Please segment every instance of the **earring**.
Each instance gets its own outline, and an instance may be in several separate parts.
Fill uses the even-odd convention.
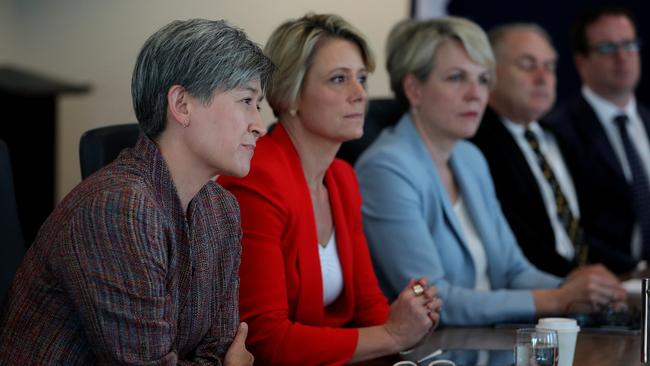
[[[295,117],[297,114],[297,110],[295,109],[291,109],[290,108],[289,113],[292,117]]]
[[[187,128],[188,127],[190,122],[188,121],[190,120],[187,120],[182,123],[183,128]]]

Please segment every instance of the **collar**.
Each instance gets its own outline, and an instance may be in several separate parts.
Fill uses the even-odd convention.
[[[617,115],[626,114],[631,120],[636,114],[636,102],[634,94],[624,108],[620,108],[597,94],[586,85],[583,85],[582,90],[582,94],[584,97],[593,108],[596,114],[601,121],[612,121]]]
[[[139,167],[137,167],[143,171],[137,172],[148,179],[145,180],[151,182],[154,193],[159,199],[158,201],[161,205],[164,211],[171,213],[174,218],[185,220],[185,213],[181,204],[180,199],[167,164],[160,151],[156,143],[143,133],[140,133],[137,143],[131,151],[132,157],[138,163]]]
[[[513,136],[519,137],[523,138],[525,130],[527,129],[531,130],[537,137],[540,141],[544,135],[542,128],[536,120],[532,121],[525,125],[520,123],[516,123],[512,121],[505,117],[500,117],[501,121]]]

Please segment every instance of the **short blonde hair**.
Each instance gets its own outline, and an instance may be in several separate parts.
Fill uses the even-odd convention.
[[[374,57],[363,35],[354,27],[338,15],[328,14],[315,14],[309,13],[298,19],[288,21],[279,26],[271,35],[264,49],[265,54],[270,58],[277,68],[267,92],[267,99],[276,116],[291,109],[298,99],[305,76],[313,61],[314,55],[325,39],[342,39],[350,41],[359,47],[363,61],[368,72],[374,71],[375,65]]]
[[[390,77],[390,84],[397,100],[406,110],[409,105],[403,89],[403,79],[409,74],[413,74],[419,81],[426,81],[434,67],[434,61],[438,48],[444,41],[452,39],[460,42],[468,54],[471,60],[487,68],[490,74],[490,86],[494,86],[495,78],[495,59],[486,34],[478,25],[471,21],[460,17],[445,17],[441,18],[421,21],[409,19],[401,22],[394,26],[389,35],[387,42],[387,60],[386,67]]]

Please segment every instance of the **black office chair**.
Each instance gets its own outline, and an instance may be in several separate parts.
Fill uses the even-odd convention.
[[[140,132],[139,125],[136,123],[99,127],[86,132],[81,136],[79,150],[80,162],[82,179],[84,179],[112,161],[117,157],[122,149],[134,146],[137,141]]]
[[[383,128],[395,124],[405,112],[396,100],[392,99],[371,99],[369,104],[365,119],[363,137],[359,139],[343,143],[337,155],[337,156],[353,165],[359,156],[377,137]]]
[[[4,302],[5,298],[11,284],[16,271],[22,260],[26,249],[19,221],[15,198],[13,178],[8,148],[4,141],[0,140],[0,307]]]

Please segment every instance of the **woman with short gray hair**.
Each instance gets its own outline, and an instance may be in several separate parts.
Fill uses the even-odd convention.
[[[279,68],[269,92],[269,101],[279,122],[272,132],[259,141],[258,151],[252,162],[251,175],[243,179],[225,178],[219,181],[236,195],[241,205],[243,231],[240,303],[242,318],[252,325],[247,345],[261,365],[338,365],[398,352],[412,346],[437,325],[440,300],[435,297],[435,290],[422,279],[409,279],[401,285],[404,290],[390,308],[377,285],[361,224],[360,207],[361,201],[354,173],[349,165],[335,156],[342,142],[361,137],[367,98],[366,87],[367,76],[374,68],[374,59],[362,35],[338,15],[309,15],[286,22],[274,31],[265,47],[265,52]]]
[[[124,150],[115,161],[86,179],[64,198],[44,224],[17,273],[0,326],[0,353],[7,364],[199,364],[252,365],[253,357],[245,348],[247,325],[239,323],[238,300],[241,228],[238,204],[234,197],[212,179],[217,175],[245,176],[248,172],[256,141],[265,131],[258,108],[274,66],[257,46],[240,30],[222,21],[194,19],[173,22],[160,29],[145,42],[135,65],[132,86],[133,104],[142,132],[135,147]]]

